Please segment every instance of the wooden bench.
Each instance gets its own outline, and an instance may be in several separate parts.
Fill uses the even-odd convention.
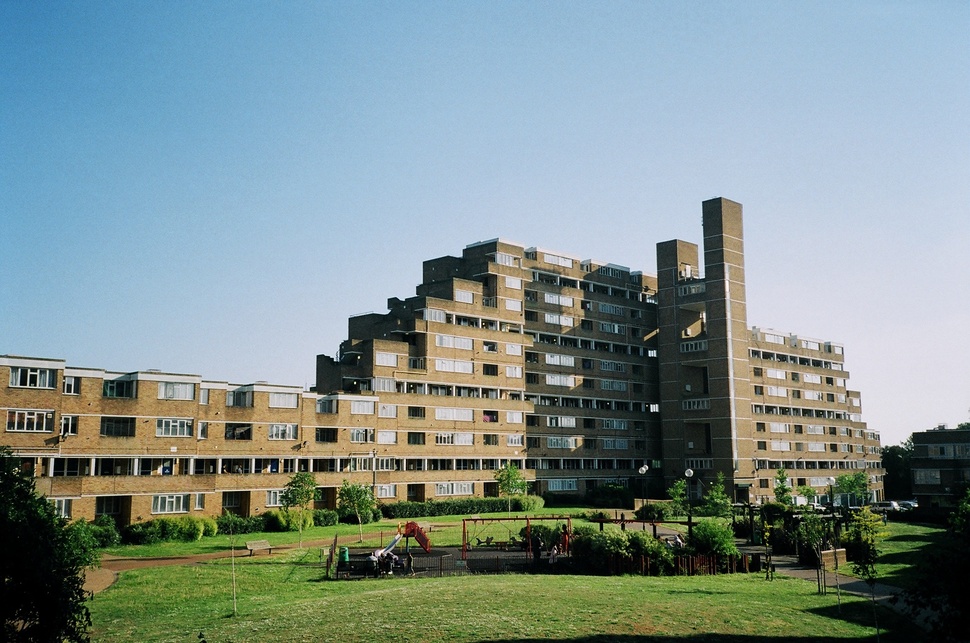
[[[269,553],[271,556],[273,547],[268,540],[257,540],[253,541],[246,541],[246,547],[250,552],[250,557],[258,550],[269,550]]]

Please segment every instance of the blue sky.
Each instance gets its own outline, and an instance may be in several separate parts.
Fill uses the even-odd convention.
[[[499,237],[655,272],[655,243],[676,238],[701,243],[700,202],[720,195],[744,204],[749,324],[845,344],[851,387],[863,393],[863,417],[890,445],[932,425],[970,420],[970,79],[970,4],[963,2],[608,2],[290,2],[5,2],[0,10],[0,353],[63,358],[73,365],[124,371],[154,368],[237,382],[312,384],[316,353],[335,354],[351,314],[385,310],[387,298],[412,296],[425,259],[459,252],[470,242]]]

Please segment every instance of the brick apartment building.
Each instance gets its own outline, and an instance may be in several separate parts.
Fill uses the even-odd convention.
[[[314,472],[321,492],[320,507],[332,507],[343,479],[369,485],[383,502],[498,494],[493,471],[509,461],[522,468],[537,494],[582,494],[609,482],[631,487],[637,495],[663,499],[667,487],[691,468],[690,493],[696,498],[719,471],[737,502],[768,501],[779,467],[787,470],[792,486],[811,485],[824,495],[832,477],[862,469],[870,474],[872,500],[882,499],[879,435],[862,423],[860,394],[848,389],[843,350],[839,344],[747,326],[741,205],[721,198],[703,202],[704,256],[694,244],[674,240],[657,245],[658,275],[650,276],[616,265],[496,239],[467,245],[461,256],[427,260],[414,297],[388,299],[388,313],[354,316],[337,356],[316,356],[316,384],[312,389],[259,382],[245,385],[206,380],[198,375],[144,371],[125,373],[68,366],[63,360],[0,355],[0,407],[8,418],[3,440],[35,475],[39,491],[53,500],[63,515],[79,519],[112,514],[122,525],[168,514],[236,512],[248,516],[280,505],[280,492],[294,471]]]

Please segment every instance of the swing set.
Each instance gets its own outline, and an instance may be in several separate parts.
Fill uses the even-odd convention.
[[[561,540],[555,543],[562,554],[568,554],[570,537],[572,533],[571,518],[567,516],[554,516],[532,517],[498,517],[488,518],[474,517],[462,519],[462,537],[461,556],[462,560],[467,560],[468,551],[477,547],[491,547],[504,551],[520,548],[532,555],[532,523],[543,521],[554,521],[562,527]],[[491,535],[487,536],[484,540],[480,537],[491,523],[501,523],[508,535],[505,540],[497,540]],[[525,523],[525,530],[526,534],[524,540],[518,539],[511,528],[502,524],[510,522]]]

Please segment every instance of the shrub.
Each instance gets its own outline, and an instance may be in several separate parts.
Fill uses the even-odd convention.
[[[669,515],[669,503],[663,502],[661,503],[655,503],[645,504],[635,511],[634,515],[638,520],[659,521],[665,521]]]
[[[121,537],[114,519],[106,515],[101,515],[95,519],[95,521],[89,524],[90,533],[100,548],[110,547],[117,545],[121,542]]]
[[[253,516],[246,518],[230,513],[225,513],[216,519],[219,532],[234,535],[259,532],[265,530],[265,523],[263,517],[259,516]]]
[[[203,525],[203,535],[207,537],[211,537],[218,534],[218,525],[215,519],[208,517],[204,517],[200,519]]]
[[[543,497],[534,495],[520,495],[512,497],[512,506],[514,510],[522,511],[524,512],[535,511],[544,507],[545,503]]]
[[[687,543],[699,554],[721,556],[739,555],[734,539],[733,531],[729,523],[723,519],[711,518],[713,519],[702,520],[693,526],[691,542]]]
[[[336,511],[324,509],[313,510],[313,524],[317,526],[335,526],[338,522],[338,515]]]
[[[628,551],[634,558],[643,557],[649,559],[650,567],[648,571],[655,574],[664,575],[672,573],[674,566],[674,551],[663,541],[654,537],[649,533],[642,531],[628,532]]]

